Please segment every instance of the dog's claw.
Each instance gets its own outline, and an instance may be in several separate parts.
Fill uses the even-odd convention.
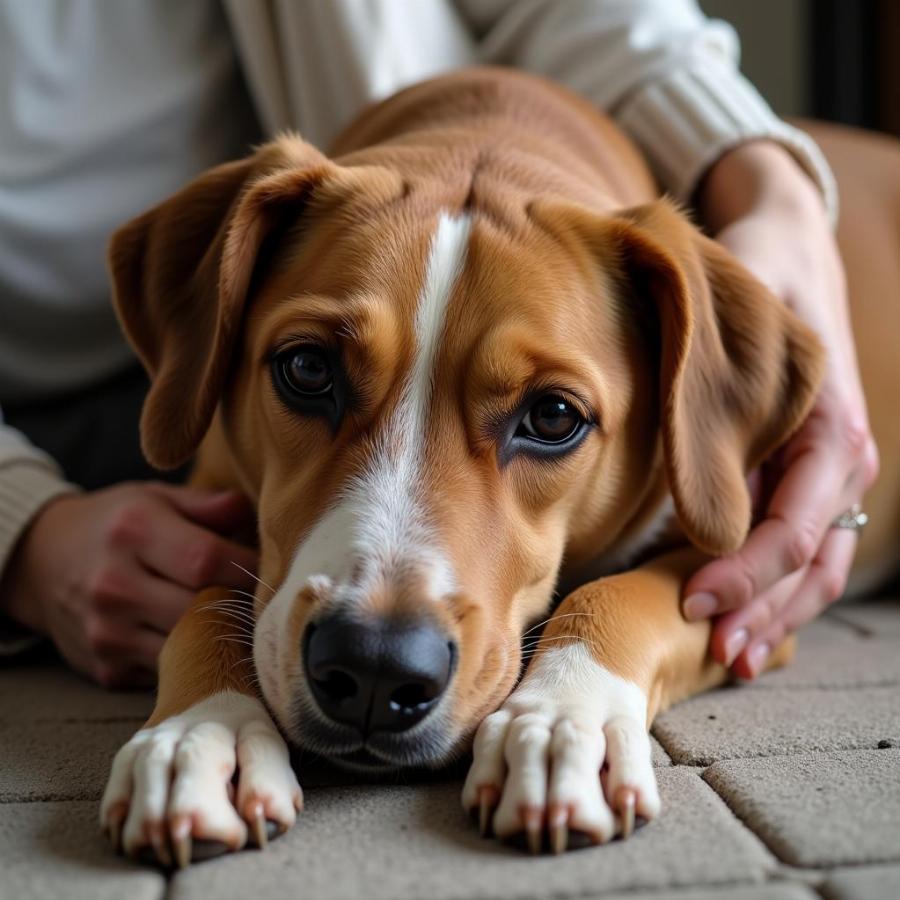
[[[568,812],[565,807],[556,807],[551,809],[548,815],[548,828],[551,851],[556,855],[560,855],[567,849],[568,843]]]
[[[119,803],[111,807],[107,813],[105,829],[114,851],[119,852],[122,848],[122,834],[124,822],[127,816],[128,808],[127,804]]]
[[[192,847],[191,820],[185,816],[180,816],[172,821],[170,828],[171,839],[178,868],[183,869],[190,865],[192,857]]]
[[[265,849],[268,843],[268,835],[267,824],[263,809],[262,804],[257,804],[253,812],[251,820],[251,828],[256,846],[260,849]]]
[[[541,853],[543,841],[543,816],[541,808],[530,807],[522,811],[522,819],[525,827],[527,844],[529,852],[533,855],[537,855]]]
[[[108,828],[108,836],[114,851],[119,852],[121,845],[121,824],[117,821],[110,821]]]
[[[478,810],[479,830],[481,837],[487,837],[491,829],[491,823],[493,812],[499,800],[499,791],[496,787],[488,785],[480,788],[478,792]]]
[[[150,829],[150,840],[156,859],[161,866],[168,868],[172,868],[172,858],[164,830],[161,825]]]
[[[634,833],[635,823],[636,793],[634,789],[626,787],[621,787],[617,793],[616,802],[616,809],[621,819],[621,835],[623,839],[629,838]]]

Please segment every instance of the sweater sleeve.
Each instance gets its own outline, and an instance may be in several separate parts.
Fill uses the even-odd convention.
[[[818,146],[804,133],[778,118],[755,88],[738,70],[739,44],[736,33],[728,23],[707,19],[692,0],[503,0],[456,0],[457,7],[481,41],[483,61],[517,66],[551,77],[582,94],[613,116],[642,149],[662,187],[681,201],[689,201],[705,171],[725,152],[746,140],[770,139],[783,145],[817,184],[833,224],[837,216],[837,192],[834,178]]]
[[[76,486],[66,482],[59,468],[51,458],[30,444],[22,434],[3,424],[0,414],[0,572],[1,576],[19,539],[31,521],[44,505],[57,496],[79,490]],[[29,648],[41,640],[0,616],[0,657],[11,655]]]

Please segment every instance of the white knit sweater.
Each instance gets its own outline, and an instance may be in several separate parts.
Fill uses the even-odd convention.
[[[103,254],[107,235],[116,225],[162,198],[203,168],[241,152],[252,137],[238,99],[240,67],[265,134],[292,127],[322,147],[365,105],[417,80],[466,64],[485,62],[516,66],[557,79],[608,111],[641,146],[664,188],[687,200],[705,169],[728,148],[752,138],[771,138],[787,146],[818,185],[833,217],[837,206],[833,178],[814,143],[779,119],[738,71],[738,41],[728,24],[706,19],[692,0],[270,0],[266,3],[223,0],[225,16],[215,0],[182,2],[33,0],[0,0],[0,402],[48,395],[92,382],[125,364],[129,352],[116,331],[104,281]],[[48,500],[69,489],[54,462],[0,422],[0,571],[26,524]],[[55,315],[65,327],[49,328]]]

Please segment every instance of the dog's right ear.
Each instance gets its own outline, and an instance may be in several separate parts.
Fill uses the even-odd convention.
[[[227,375],[255,263],[264,240],[279,223],[297,218],[317,188],[337,199],[364,179],[370,186],[374,179],[362,169],[338,166],[297,136],[285,136],[259,149],[253,156],[209,170],[169,199],[113,233],[108,257],[115,306],[123,329],[151,377],[151,387],[144,405],[141,423],[142,448],[147,459],[158,468],[174,468],[191,458],[209,425]]]

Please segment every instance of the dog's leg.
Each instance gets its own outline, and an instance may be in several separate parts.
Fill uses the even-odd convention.
[[[183,866],[192,861],[243,847],[250,836],[257,846],[263,846],[269,837],[291,827],[302,804],[302,793],[290,764],[287,746],[260,698],[252,659],[253,612],[251,599],[222,588],[212,588],[200,593],[166,640],[160,657],[157,701],[150,719],[115,756],[100,810],[101,825],[117,848],[132,856],[150,857],[162,864]],[[238,484],[232,472],[218,418],[200,452],[191,483],[195,487],[218,491]]]
[[[505,839],[523,833],[532,852],[540,851],[548,834],[550,848],[557,853],[568,847],[570,832],[578,832],[598,844],[633,831],[635,818],[653,819],[661,807],[652,765],[648,728],[657,713],[676,701],[725,681],[729,673],[708,656],[709,621],[689,623],[680,614],[681,585],[702,561],[694,551],[683,551],[662,557],[636,570],[587,584],[567,597],[549,622],[521,682],[499,710],[486,718],[476,734],[473,763],[464,788],[463,803],[469,810],[478,810],[481,827]],[[787,641],[773,656],[770,666],[785,663],[793,648]]]
[[[243,847],[251,835],[257,846],[263,846],[269,837],[291,827],[302,804],[302,794],[289,760],[287,746],[256,692],[251,649],[253,622],[250,606],[237,603],[227,590],[213,589],[201,593],[167,639],[160,660],[160,678],[157,704],[149,721],[116,755],[101,806],[101,824],[115,845],[131,856],[152,857],[162,864],[184,866],[192,860]]]

